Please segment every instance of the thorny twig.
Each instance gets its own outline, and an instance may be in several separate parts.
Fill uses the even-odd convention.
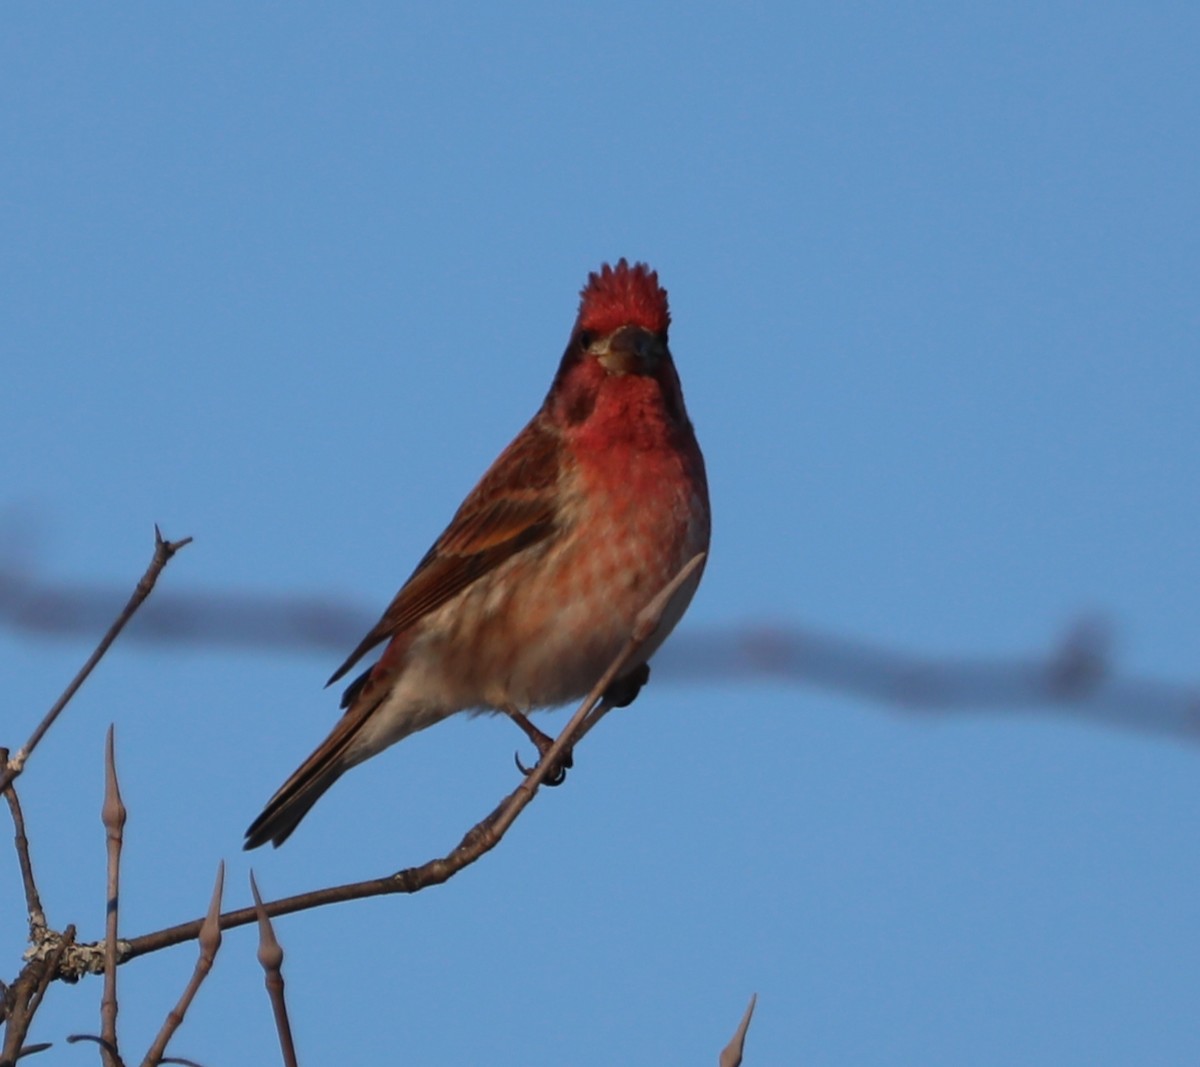
[[[154,1041],[143,1060],[141,1067],[154,1067],[163,1062],[166,1048],[171,1038],[182,1023],[191,1004],[201,985],[210,972],[222,940],[219,919],[224,880],[224,861],[219,864],[214,888],[207,914],[198,936],[200,951],[193,973],[178,1002],[168,1014]]]
[[[250,881],[260,935],[257,958],[264,971],[264,980],[271,1004],[282,1055],[285,1067],[298,1067],[296,1052],[285,1000],[285,984],[282,973],[283,949],[275,935],[272,924],[264,906],[253,872],[250,872]]]
[[[114,754],[114,729],[111,723],[106,735],[105,754],[105,794],[102,809],[102,821],[105,829],[107,857],[106,876],[106,928],[104,958],[104,986],[101,1004],[101,1041],[102,1059],[107,1067],[118,1067],[121,1061],[118,1051],[116,1025],[118,1009],[117,984],[118,947],[117,942],[120,899],[120,862],[127,811],[121,798]]]
[[[30,930],[33,947],[27,955],[28,962],[15,982],[5,989],[0,1009],[0,1019],[7,1022],[0,1067],[6,1067],[18,1057],[33,1017],[51,980],[62,975],[64,967],[70,973],[78,974],[79,959],[74,941],[75,929],[72,925],[60,936],[47,929],[33,875],[20,807],[12,786],[41,740],[151,592],[166,564],[178,550],[190,542],[190,537],[174,542],[166,541],[156,525],[154,554],[150,563],[126,604],[83,666],[20,749],[12,757],[5,749],[0,760],[0,789],[9,799],[16,829],[16,844],[30,915]],[[107,938],[112,970],[116,961],[116,932],[114,927]],[[115,990],[111,996],[113,1021],[115,1027]],[[109,802],[106,798],[105,810],[106,826],[109,814]],[[110,1057],[107,1062],[119,1063],[119,1058]],[[110,901],[116,893],[110,885]]]
[[[756,1004],[757,995],[753,994],[736,1031],[728,1044],[722,1051],[719,1058],[719,1067],[740,1067],[743,1057],[745,1040]]]

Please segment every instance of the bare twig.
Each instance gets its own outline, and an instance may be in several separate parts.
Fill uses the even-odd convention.
[[[253,872],[250,872],[250,880],[255,910],[259,926],[260,938],[257,956],[265,975],[265,984],[271,1003],[283,1060],[285,1067],[298,1067],[296,1054],[285,999],[285,985],[282,973],[283,950],[275,935],[271,922],[263,903]]]
[[[580,726],[601,703],[603,695],[656,630],[671,599],[704,558],[702,553],[689,562],[639,615],[625,646],[586,698],[555,742],[516,788],[487,816],[468,831],[456,848],[446,855],[414,868],[407,868],[388,876],[311,891],[263,905],[267,914],[272,917],[340,902],[396,893],[413,893],[444,882],[494,848],[523,809],[531,802],[543,780],[572,746]],[[196,937],[201,923],[194,921],[131,939],[123,945],[122,962]],[[255,908],[244,908],[220,916],[223,930],[242,925],[258,918]]]
[[[719,1060],[719,1067],[740,1067],[742,1062],[745,1040],[756,1004],[756,994],[753,994],[739,1025],[728,1045],[722,1050]]]
[[[152,591],[160,573],[175,553],[192,541],[190,537],[174,542],[166,541],[155,525],[155,550],[150,564],[121,613],[109,628],[90,657],[32,733],[24,745],[0,769],[0,789],[6,788],[22,771],[26,762],[42,738],[105,654],[118,635]]]
[[[61,959],[65,950],[74,943],[75,927],[69,925],[48,956],[35,958],[28,962],[15,982],[8,988],[5,1000],[6,1008],[6,1027],[3,1045],[0,1049],[0,1067],[11,1067],[22,1054],[26,1036],[51,980],[57,976]]]
[[[40,1006],[51,981],[56,977],[60,962],[65,952],[74,945],[76,929],[73,924],[67,927],[45,960],[45,966],[39,974],[34,993],[29,1003],[29,1016],[32,1017]]]
[[[70,1034],[66,1039],[69,1044],[84,1042],[96,1043],[101,1049],[102,1056],[106,1062],[110,1060],[120,1063],[121,1061],[115,1045],[98,1035],[86,1034]]]
[[[107,866],[106,907],[106,930],[104,960],[104,986],[101,1004],[101,1040],[102,1058],[108,1067],[116,1067],[121,1062],[117,1049],[116,1023],[118,1010],[116,975],[118,960],[117,940],[120,897],[120,863],[127,812],[121,798],[114,754],[114,728],[111,723],[106,735],[105,756],[105,794],[102,810],[102,820],[106,834]]]
[[[45,915],[34,875],[21,805],[14,785],[10,784],[4,791],[10,810],[14,826],[14,842],[23,883],[29,920],[30,941],[35,943],[47,927]],[[8,750],[0,747],[0,766],[7,762]]]
[[[171,1038],[182,1023],[191,1004],[202,983],[210,972],[221,943],[221,932],[219,918],[223,893],[224,865],[223,860],[219,865],[208,912],[198,935],[200,954],[189,982],[175,1007],[169,1012],[159,1032],[142,1062],[142,1067],[155,1067],[164,1061],[164,1053]]]

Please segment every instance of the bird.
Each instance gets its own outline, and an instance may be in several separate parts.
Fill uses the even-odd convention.
[[[283,784],[246,831],[244,848],[283,844],[318,799],[344,772],[406,737],[461,711],[508,714],[544,751],[550,740],[525,719],[526,713],[578,700],[594,686],[622,649],[641,610],[693,557],[709,549],[711,516],[704,460],[687,411],[668,339],[670,316],[667,293],[648,265],[620,260],[588,275],[565,351],[541,407],[484,474],[382,615],[327,683],[338,682],[375,647],[388,642],[379,658],[344,690],[342,716],[328,736]],[[701,581],[702,563],[676,592],[658,628],[607,694],[616,705],[631,701],[649,674],[647,663],[683,615]]]

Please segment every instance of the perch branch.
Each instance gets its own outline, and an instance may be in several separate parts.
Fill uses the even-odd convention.
[[[267,914],[272,917],[345,901],[397,893],[412,894],[433,885],[441,884],[494,848],[524,808],[531,802],[542,782],[574,743],[580,726],[601,702],[603,694],[622,673],[659,626],[664,613],[677,591],[704,559],[702,553],[692,559],[640,613],[622,650],[593,688],[560,735],[518,786],[487,816],[468,831],[456,848],[446,855],[384,877],[310,891],[263,905]],[[200,921],[194,921],[138,937],[122,944],[122,962],[197,937]],[[257,920],[256,908],[244,908],[221,915],[221,928],[228,929]]]

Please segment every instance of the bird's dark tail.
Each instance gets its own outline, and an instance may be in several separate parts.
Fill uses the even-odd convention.
[[[254,849],[270,841],[276,847],[282,845],[315,803],[338,778],[345,768],[336,766],[314,774],[303,781],[289,781],[270,801],[246,831],[243,849]]]
[[[254,849],[270,841],[276,848],[285,841],[316,802],[342,774],[357,762],[350,751],[352,743],[371,712],[378,703],[377,699],[373,704],[353,707],[344,715],[327,738],[290,777],[276,793],[246,831],[244,849]]]

